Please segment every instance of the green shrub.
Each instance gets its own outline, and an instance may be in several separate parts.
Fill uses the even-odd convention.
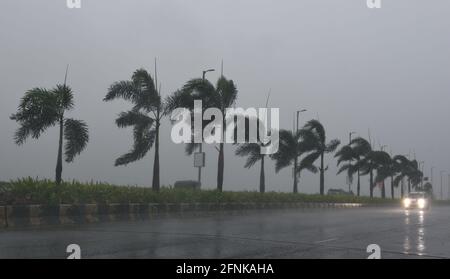
[[[392,200],[376,198],[347,196],[328,196],[301,194],[274,192],[269,192],[262,194],[258,192],[247,191],[235,192],[220,192],[213,190],[201,190],[177,189],[166,187],[162,187],[159,193],[154,193],[150,187],[124,186],[116,186],[105,183],[81,183],[76,181],[68,182],[64,182],[57,187],[54,182],[49,180],[40,180],[31,178],[27,178],[0,184],[0,204],[46,204],[50,205],[65,204],[108,203],[214,203],[237,202],[254,202],[258,203],[269,202],[326,202],[349,203],[392,203]]]

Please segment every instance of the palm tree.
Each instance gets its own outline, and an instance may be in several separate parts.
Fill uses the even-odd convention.
[[[299,163],[298,158],[303,155],[306,149],[303,140],[301,131],[293,132],[286,130],[280,130],[279,135],[279,151],[271,156],[276,161],[275,168],[277,173],[282,169],[291,165],[294,165],[293,193],[298,193],[298,178],[300,174],[303,169],[307,169],[314,173],[318,171],[311,161],[303,160]]]
[[[379,166],[381,161],[382,163],[384,159],[384,154],[382,154],[386,152],[371,150],[361,161],[361,175],[365,175],[369,174],[370,196],[372,199],[373,197],[373,190],[375,185],[374,182],[374,172]]]
[[[260,193],[264,193],[265,191],[265,173],[264,169],[265,159],[266,154],[261,154],[261,144],[257,143],[244,143],[240,145],[239,145],[235,152],[235,154],[242,157],[244,156],[248,156],[247,160],[244,167],[246,168],[250,168],[259,161],[261,161],[260,172],[260,181],[259,183]]]
[[[391,179],[391,198],[394,199],[394,177],[397,173],[397,169],[394,161],[389,154],[383,151],[380,151],[377,162],[378,164],[377,171],[377,175],[375,179],[377,183],[381,183],[382,185],[382,198],[385,198],[385,183],[384,185],[385,179],[386,179],[390,177]]]
[[[400,183],[402,183],[401,188],[401,193],[400,195],[402,199],[404,195],[404,191],[403,184],[404,178],[408,176],[408,174],[410,166],[410,162],[405,156],[401,155],[397,155],[392,158],[394,162],[394,165],[396,169],[397,175],[394,180],[394,187],[398,187]]]
[[[422,180],[423,175],[422,171],[419,170],[419,165],[417,161],[418,160],[411,160],[410,162],[409,160],[408,177],[408,192],[411,192],[411,187],[414,189],[416,189],[419,185]]]
[[[327,168],[324,167],[324,154],[334,152],[340,143],[340,140],[334,139],[329,142],[326,141],[326,133],[324,128],[322,124],[317,120],[311,120],[307,122],[300,132],[304,141],[305,149],[308,153],[302,161],[301,165],[303,163],[307,165],[312,165],[316,160],[320,158],[320,194],[324,196],[324,174]]]
[[[202,102],[203,109],[212,108],[218,108],[221,112],[223,116],[222,131],[222,137],[226,128],[226,109],[233,106],[236,101],[238,92],[233,80],[228,80],[222,75],[218,80],[215,86],[205,79],[192,79],[185,84],[181,90],[176,91],[173,95],[168,98],[168,106],[170,110],[177,108],[186,108],[192,111],[194,110],[194,100],[201,100]],[[219,144],[218,153],[217,189],[221,192],[223,188],[224,172],[224,143],[223,139]],[[186,146],[186,153],[190,155],[201,145],[192,143]],[[211,121],[203,121],[203,128]]]
[[[339,166],[342,162],[348,162],[341,166],[337,173],[339,174],[345,171],[347,172],[347,176],[350,182],[354,181],[353,180],[353,176],[356,172],[357,176],[357,196],[360,196],[360,180],[361,172],[360,174],[361,166],[361,159],[365,156],[371,151],[371,147],[368,141],[360,137],[359,137],[352,140],[349,145],[343,146],[335,155],[338,159],[337,165]],[[353,164],[352,161],[356,161]]]
[[[133,106],[131,110],[125,112],[121,112],[116,120],[116,124],[119,128],[123,128],[133,126],[134,143],[132,149],[127,153],[118,158],[115,162],[115,166],[125,165],[143,158],[154,144],[155,148],[152,189],[159,192],[160,186],[159,140],[161,120],[166,114],[165,106],[161,99],[159,91],[157,88],[157,83],[145,69],[138,69],[133,74],[130,81],[121,81],[113,83],[110,87],[104,101],[110,101],[120,98],[131,102]]]
[[[21,101],[17,112],[11,115],[10,119],[18,122],[20,126],[16,132],[14,138],[16,144],[21,145],[25,143],[28,137],[38,139],[42,133],[51,127],[59,125],[59,139],[56,169],[55,181],[57,185],[61,184],[63,165],[62,161],[63,145],[65,150],[65,161],[68,163],[73,162],[74,158],[84,150],[88,142],[89,137],[87,124],[83,121],[65,117],[65,113],[71,110],[74,106],[73,93],[70,87],[65,85],[58,85],[54,88],[50,90],[39,88],[35,88],[27,91]]]

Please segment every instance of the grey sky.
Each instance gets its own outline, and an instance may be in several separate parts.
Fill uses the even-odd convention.
[[[90,127],[91,139],[87,150],[70,165],[64,164],[63,178],[68,179],[107,181],[113,183],[151,185],[153,151],[143,160],[125,167],[113,167],[114,159],[130,149],[132,142],[131,131],[117,128],[114,123],[116,114],[131,107],[125,102],[102,103],[107,87],[114,81],[128,79],[135,69],[144,67],[153,72],[153,59],[157,56],[159,63],[159,76],[165,96],[182,86],[188,79],[200,76],[203,69],[212,68],[220,69],[220,60],[224,59],[226,76],[236,82],[239,92],[238,107],[262,107],[267,93],[272,88],[270,107],[280,107],[281,127],[291,128],[294,110],[305,107],[309,111],[302,115],[302,122],[318,116],[327,129],[328,139],[337,138],[347,142],[349,130],[367,138],[369,128],[377,146],[385,145],[396,154],[407,154],[414,149],[418,160],[425,160],[426,176],[432,164],[436,167],[434,181],[439,182],[439,170],[450,170],[449,87],[450,51],[449,20],[450,2],[446,0],[384,0],[382,9],[368,9],[364,0],[318,0],[284,1],[252,0],[241,1],[211,0],[162,0],[158,1],[120,0],[82,0],[82,9],[67,10],[64,0],[2,0],[0,6],[0,74],[1,90],[0,117],[0,181],[26,176],[53,177],[56,160],[57,129],[52,129],[37,141],[31,139],[22,147],[15,146],[11,137],[18,125],[9,119],[24,92],[33,87],[51,87],[63,81],[65,65],[70,64],[69,83],[75,93],[76,108],[69,115],[87,121]],[[192,166],[192,157],[184,156],[184,146],[173,144],[170,139],[170,125],[167,121],[162,129],[161,160],[162,184],[173,184],[176,179],[195,179],[196,171]],[[234,157],[234,147],[227,145],[226,149],[224,190],[257,190],[259,167],[244,171],[244,159]],[[291,168],[276,174],[271,163],[266,166],[267,190],[292,191]],[[204,183],[209,188],[216,187],[217,151],[208,146]],[[326,158],[330,168],[326,176],[326,187],[345,187],[345,175],[335,178],[335,161],[331,155]],[[301,191],[318,192],[319,176],[304,172],[299,185]],[[210,81],[216,81],[218,72],[207,74]],[[367,193],[367,178],[363,177],[362,192]]]

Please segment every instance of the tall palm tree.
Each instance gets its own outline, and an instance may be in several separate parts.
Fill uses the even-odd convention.
[[[400,189],[401,193],[400,195],[402,199],[404,196],[404,191],[403,184],[404,178],[408,176],[408,174],[410,166],[410,162],[405,156],[401,155],[397,155],[392,158],[394,162],[394,165],[396,169],[397,175],[394,180],[394,186],[397,187],[401,184],[401,185]]]
[[[223,116],[222,131],[222,137],[226,128],[226,109],[233,106],[237,99],[238,92],[233,80],[228,80],[222,75],[218,80],[215,86],[206,79],[193,79],[187,82],[183,87],[168,98],[168,106],[171,110],[182,107],[194,111],[194,100],[201,100],[202,102],[203,109],[212,108],[216,108],[220,110]],[[223,188],[224,172],[224,143],[223,139],[219,144],[218,153],[217,189],[221,192]],[[187,154],[191,155],[201,144],[188,144],[186,147]],[[203,128],[211,121],[203,121]]]
[[[84,121],[65,117],[65,113],[71,110],[74,106],[73,93],[70,87],[65,85],[57,85],[54,89],[49,90],[41,88],[35,88],[27,91],[21,100],[17,112],[11,115],[10,119],[15,120],[20,126],[16,132],[14,138],[16,144],[21,145],[25,143],[28,137],[36,139],[49,128],[55,126],[59,126],[59,139],[55,181],[58,186],[61,183],[63,166],[62,160],[63,152],[63,144],[65,151],[65,161],[68,163],[73,162],[74,158],[84,150],[89,140],[88,127]]]
[[[361,172],[360,174],[361,166],[361,160],[371,151],[371,147],[368,141],[360,137],[359,137],[352,140],[349,145],[343,146],[335,155],[338,159],[337,165],[339,166],[342,162],[348,162],[341,166],[336,174],[339,174],[345,171],[347,172],[347,176],[350,182],[353,181],[353,176],[356,172],[357,176],[357,196],[360,196],[360,180]],[[354,163],[351,162],[354,161]]]
[[[421,180],[422,182],[423,175],[422,171],[420,171],[418,162],[416,161],[418,160],[411,160],[410,162],[409,160],[408,177],[408,192],[411,192],[411,186],[413,189],[417,189],[417,188],[420,184]]]
[[[133,106],[131,110],[125,112],[121,112],[116,120],[116,125],[120,128],[133,126],[134,143],[132,149],[127,153],[118,158],[115,162],[115,166],[126,165],[141,159],[146,155],[153,145],[155,145],[155,153],[154,157],[152,189],[159,192],[160,186],[159,140],[161,120],[166,114],[165,106],[161,99],[160,93],[157,87],[157,83],[145,69],[138,69],[133,74],[130,81],[121,81],[113,83],[110,87],[104,101],[111,101],[120,98],[131,102]]]
[[[372,199],[373,197],[373,190],[375,186],[374,181],[374,171],[378,169],[381,162],[383,162],[385,157],[385,152],[371,150],[361,161],[361,175],[365,175],[369,174],[370,196]]]
[[[265,169],[264,171],[265,159],[266,155],[265,154],[261,154],[261,149],[262,145],[259,143],[244,143],[240,145],[239,145],[235,152],[235,154],[242,157],[244,156],[248,156],[247,160],[244,167],[246,168],[250,168],[259,161],[261,161],[260,170],[260,180],[259,184],[260,192],[263,193],[265,192]]]
[[[301,131],[294,132],[286,130],[280,130],[279,135],[279,151],[271,156],[276,161],[275,166],[276,173],[282,169],[291,165],[295,166],[294,167],[293,184],[293,193],[298,193],[298,178],[300,175],[302,170],[307,169],[314,173],[315,173],[319,170],[315,167],[311,161],[303,160],[299,163],[298,160],[304,153],[306,149],[303,140]]]
[[[377,183],[381,183],[382,187],[382,198],[386,198],[385,189],[385,180],[388,178],[392,179],[391,180],[391,198],[394,199],[394,176],[395,176],[397,172],[397,168],[396,167],[395,162],[387,152],[381,151],[380,151],[377,162],[378,164],[377,171],[377,175],[375,179]]]
[[[308,153],[302,161],[302,163],[309,165],[313,164],[316,160],[320,158],[320,194],[324,196],[324,175],[328,167],[324,168],[324,157],[326,153],[330,153],[334,152],[340,143],[340,140],[334,139],[327,143],[326,137],[326,133],[324,128],[322,124],[317,120],[311,120],[307,122],[300,132],[304,141],[305,149]]]

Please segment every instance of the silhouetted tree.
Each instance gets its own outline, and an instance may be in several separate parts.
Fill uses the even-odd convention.
[[[301,166],[302,168],[302,164],[311,165],[318,159],[320,158],[320,166],[319,170],[320,174],[320,194],[324,196],[324,188],[325,190],[324,181],[324,177],[325,171],[329,168],[324,166],[324,156],[326,153],[330,153],[334,152],[340,143],[340,140],[334,139],[327,143],[326,137],[326,133],[324,128],[322,124],[317,120],[311,120],[305,124],[305,125],[300,131],[301,135],[307,155],[302,159]]]
[[[121,112],[116,120],[116,124],[119,128],[123,128],[133,126],[134,143],[132,149],[127,153],[118,158],[115,162],[115,166],[126,165],[141,159],[145,156],[154,144],[155,148],[152,189],[159,192],[160,186],[159,138],[161,120],[166,114],[165,106],[162,100],[156,83],[148,72],[144,69],[138,69],[133,74],[131,80],[115,82],[110,87],[104,101],[111,101],[115,99],[123,99],[131,102],[133,106],[131,110],[125,112]]]
[[[279,151],[271,156],[276,161],[275,166],[276,173],[282,169],[291,165],[295,166],[294,167],[293,184],[293,193],[298,193],[298,178],[300,175],[302,170],[307,169],[314,173],[318,171],[311,161],[305,160],[298,164],[298,159],[303,155],[306,149],[303,139],[301,135],[301,131],[295,132],[290,131],[286,130],[280,130],[279,137]]]
[[[63,165],[62,161],[63,145],[65,150],[65,161],[69,163],[73,161],[76,155],[80,154],[85,148],[89,139],[88,129],[87,124],[83,121],[65,117],[65,113],[69,111],[74,107],[73,94],[71,88],[66,85],[58,85],[50,90],[39,88],[35,88],[27,91],[21,101],[17,112],[11,115],[11,119],[19,123],[20,127],[16,132],[14,137],[16,144],[20,145],[24,144],[28,137],[38,139],[42,133],[52,126],[59,126],[59,138],[55,180],[57,185],[61,184]]]
[[[193,111],[195,100],[201,100],[202,102],[203,109],[212,108],[216,108],[221,111],[223,116],[222,131],[222,137],[226,128],[225,120],[227,116],[226,113],[226,109],[233,106],[237,98],[238,91],[233,81],[221,76],[215,86],[205,79],[193,79],[187,82],[183,87],[168,98],[168,105],[171,110],[178,108],[186,108]],[[217,181],[217,189],[221,192],[223,188],[224,172],[224,145],[223,140],[219,145]],[[193,143],[186,146],[186,153],[190,155],[201,145]],[[203,121],[203,129],[207,124],[211,121]]]
[[[353,176],[356,172],[357,176],[357,196],[360,196],[360,180],[361,172],[360,174],[361,166],[361,160],[371,151],[371,147],[369,142],[362,138],[359,137],[352,140],[349,145],[343,146],[335,155],[338,159],[337,165],[339,166],[342,162],[347,162],[338,169],[337,175],[345,171],[350,182],[354,181],[353,180]]]

